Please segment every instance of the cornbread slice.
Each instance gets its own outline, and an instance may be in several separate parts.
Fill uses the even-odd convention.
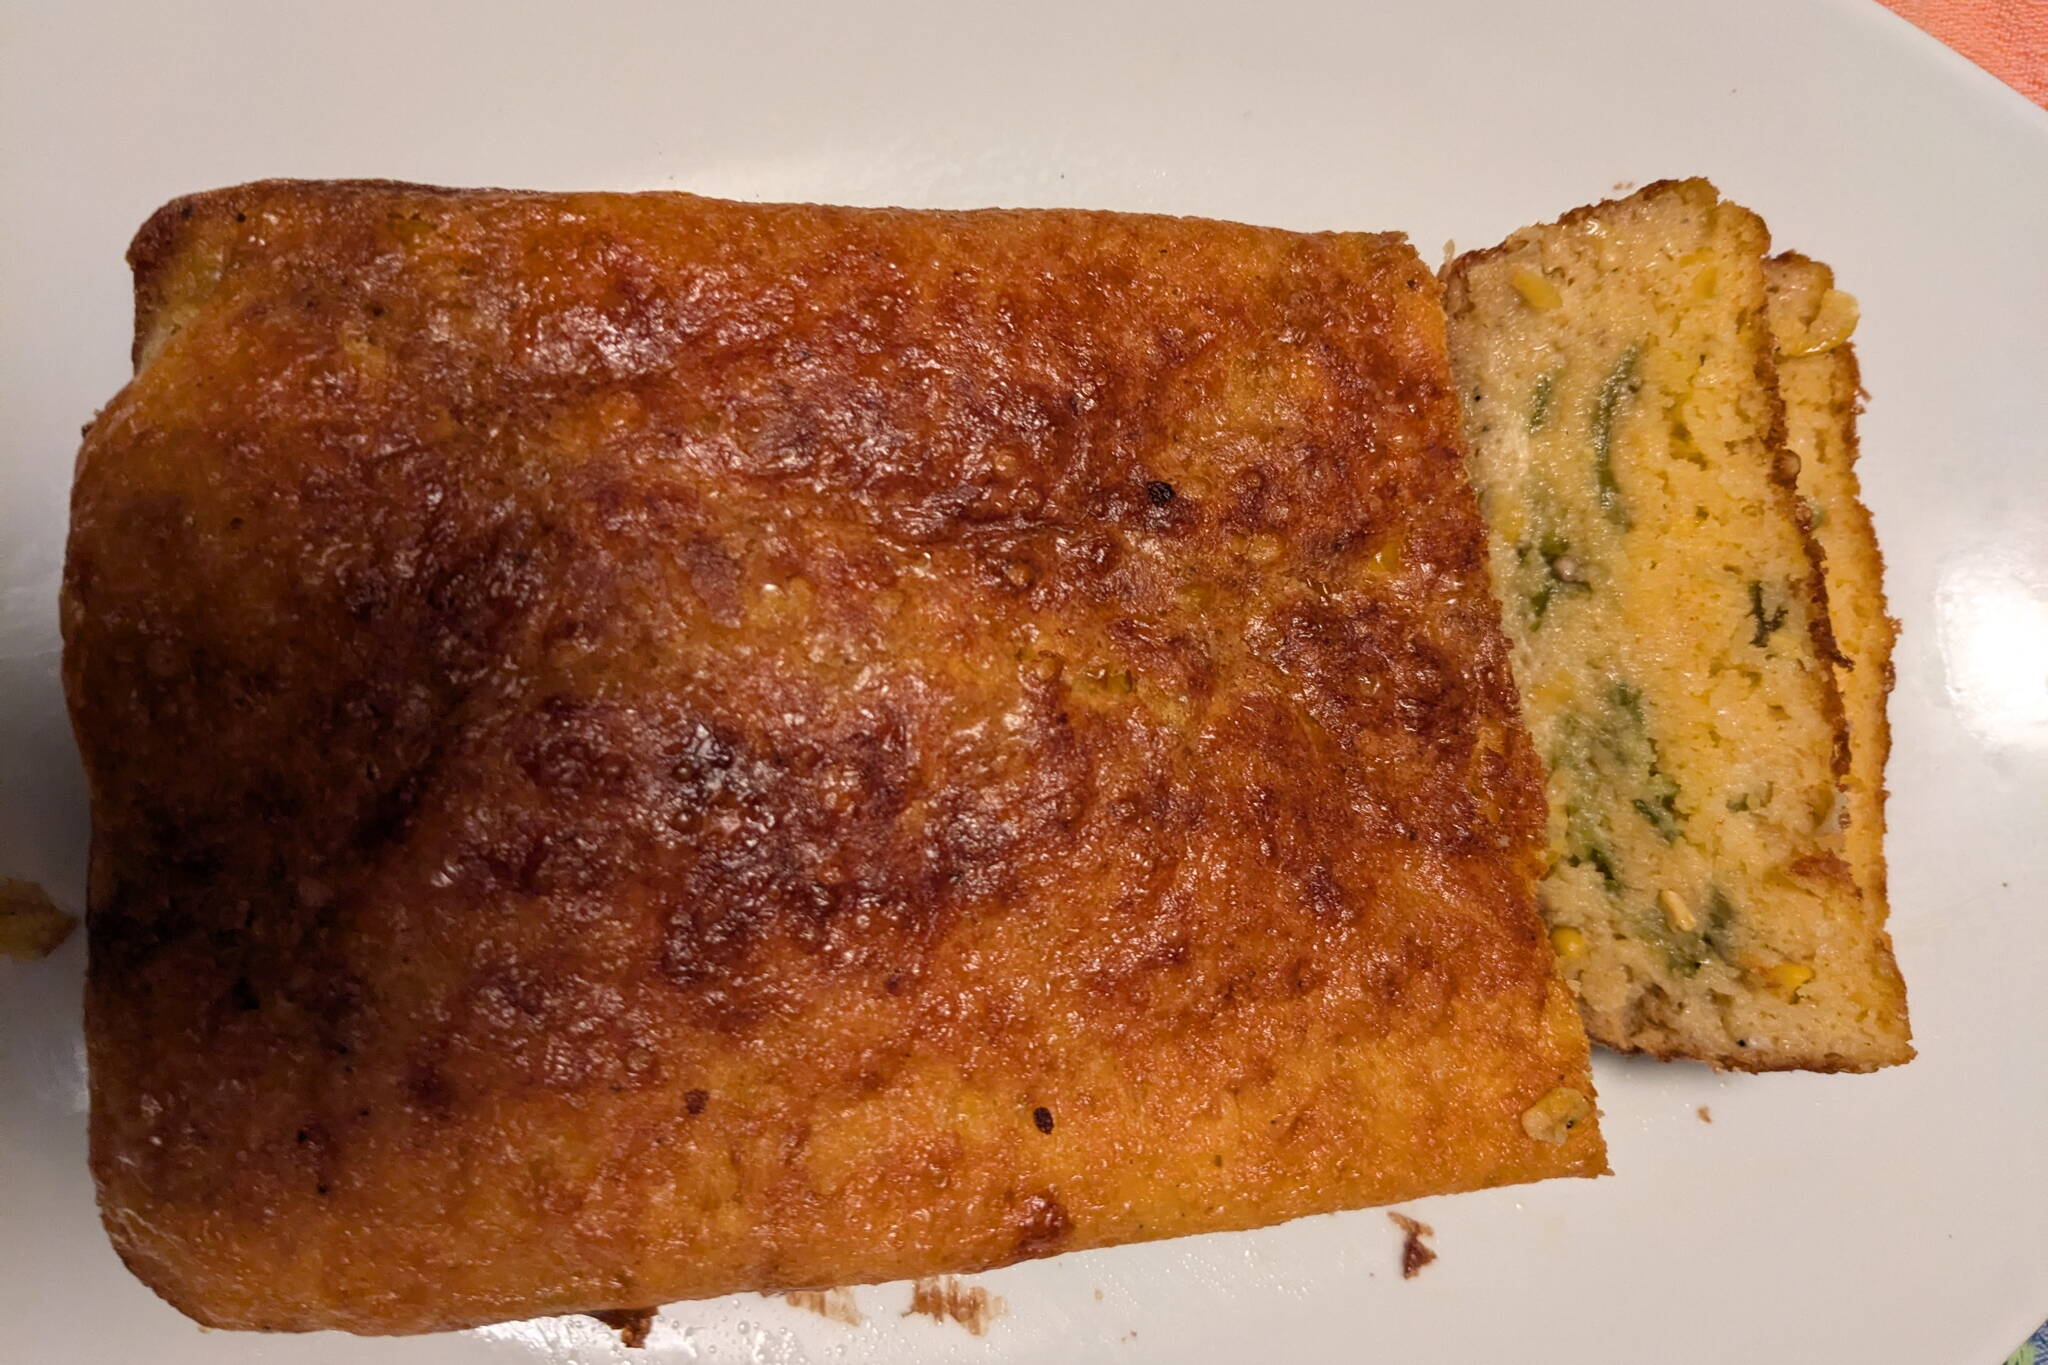
[[[1881,924],[1888,911],[1884,850],[1884,771],[1890,740],[1886,703],[1893,683],[1892,652],[1897,625],[1887,614],[1883,586],[1883,562],[1856,472],[1860,377],[1851,337],[1859,316],[1855,298],[1836,288],[1832,269],[1795,252],[1767,261],[1766,274],[1779,389],[1785,406],[1787,447],[1798,461],[1797,486],[1822,551],[1830,618],[1840,654],[1834,670],[1848,725],[1850,757],[1842,809],[1847,857],[1856,881]]]
[[[362,183],[262,183],[179,200],[137,237],[138,373],[92,426],[79,460],[63,603],[67,687],[94,800],[87,1009],[93,1160],[105,1222],[126,1263],[182,1310],[217,1327],[405,1333],[568,1311],[615,1314],[691,1297],[910,1278],[1604,1167],[1583,1036],[1535,904],[1544,812],[1540,764],[1521,725],[1463,457],[1437,283],[1404,240],[1092,212],[926,212],[729,203],[686,195],[550,195]]]
[[[1840,816],[1849,749],[1818,555],[1802,523],[1774,377],[1764,275],[1767,229],[1703,180],[1657,183],[1624,200],[1588,207],[1454,262],[1446,273],[1453,363],[1499,593],[1530,729],[1548,769],[1550,866],[1539,890],[1553,938],[1592,1035],[1611,1046],[1747,1069],[1865,1070],[1909,1058],[1903,993],[1882,928],[1882,900],[1859,892]]]

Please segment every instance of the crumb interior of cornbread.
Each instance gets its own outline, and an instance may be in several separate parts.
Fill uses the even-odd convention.
[[[1870,1066],[1897,1059],[1886,1021],[1898,1011],[1874,960],[1874,931],[1843,857],[1837,760],[1841,708],[1812,632],[1813,567],[1772,435],[1780,421],[1769,377],[1762,258],[1769,239],[1759,220],[1690,181],[1552,228],[1533,230],[1453,273],[1452,341],[1491,556],[1532,734],[1549,771],[1551,866],[1540,891],[1556,944],[1595,1037],[1613,1044],[1747,1065]]]

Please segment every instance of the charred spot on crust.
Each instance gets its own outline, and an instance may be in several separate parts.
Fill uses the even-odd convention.
[[[430,1114],[445,1114],[452,1108],[455,1100],[455,1089],[443,1071],[435,1063],[423,1061],[412,1066],[406,1077],[406,1096],[415,1107]]]

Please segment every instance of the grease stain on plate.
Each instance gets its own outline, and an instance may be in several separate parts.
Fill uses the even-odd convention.
[[[973,1335],[982,1337],[987,1331],[990,1323],[1006,1311],[1005,1301],[980,1286],[965,1284],[956,1277],[941,1276],[917,1280],[914,1284],[912,1302],[902,1316],[920,1315],[960,1325]]]
[[[794,1306],[846,1325],[857,1327],[863,1324],[864,1318],[849,1288],[835,1288],[823,1290],[805,1290],[791,1291],[783,1295],[784,1300]]]

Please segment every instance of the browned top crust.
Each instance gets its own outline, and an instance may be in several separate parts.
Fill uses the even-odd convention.
[[[68,692],[92,787],[95,835],[89,1000],[93,1157],[108,1227],[128,1264],[186,1313],[218,1326],[404,1333],[551,1312],[974,1269],[1073,1248],[1221,1228],[1605,1165],[1590,1124],[1556,1148],[1526,1136],[1519,1114],[1558,1084],[1588,1089],[1585,1050],[1531,900],[1543,795],[1514,703],[1448,387],[1437,284],[1402,240],[1085,212],[939,213],[734,204],[680,195],[549,195],[271,181],[171,203],[136,238],[139,373],[91,428],[79,460],[63,608]]]

